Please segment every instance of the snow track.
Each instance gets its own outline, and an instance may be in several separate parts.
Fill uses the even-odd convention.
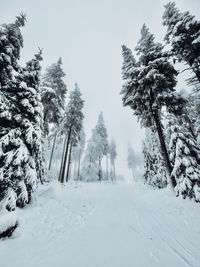
[[[5,267],[21,267],[25,266],[34,267],[52,267],[56,266],[61,267],[149,267],[171,266],[176,267],[200,267],[200,205],[190,201],[178,199],[170,195],[164,190],[153,190],[138,184],[133,185],[125,184],[85,184],[62,186],[56,182],[49,185],[41,187],[35,201],[28,207],[17,212],[19,218],[20,226],[16,231],[11,239],[0,242],[0,251],[1,265]]]

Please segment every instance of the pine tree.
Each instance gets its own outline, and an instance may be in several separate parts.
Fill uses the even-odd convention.
[[[171,44],[172,50],[173,55],[177,58],[179,62],[183,62],[187,63],[190,68],[194,73],[196,77],[189,79],[189,82],[196,83],[196,82],[200,83],[200,25],[200,21],[196,20],[194,16],[187,12],[181,13],[176,7],[174,2],[170,2],[165,5],[165,11],[163,15],[163,23],[167,28],[167,32],[165,38],[166,42]]]
[[[75,146],[73,152],[74,150],[73,160],[74,158],[74,179],[76,180],[80,180],[81,175],[80,170],[81,160],[83,153],[85,145],[85,140],[86,136],[84,131],[82,127],[82,129],[80,133],[80,140],[78,142],[77,146]]]
[[[158,138],[155,129],[151,128],[147,128],[145,132],[145,138],[143,142],[143,146],[144,164],[144,175],[145,183],[149,185],[154,187],[161,188],[165,187],[167,184],[167,178],[164,161],[160,150],[160,146]]]
[[[98,154],[99,166],[99,181],[103,180],[102,179],[102,172],[101,163],[103,156],[106,156],[108,152],[108,146],[107,131],[104,122],[103,114],[102,111],[99,115],[97,124],[94,129],[93,132],[93,139],[96,145],[96,149]]]
[[[97,162],[99,160],[99,156],[97,152],[96,145],[96,143],[92,136],[89,140],[87,146],[83,161],[82,166],[82,179],[86,181],[97,181],[99,178],[99,166]]]
[[[64,130],[67,136],[67,140],[65,150],[63,162],[63,167],[61,163],[60,175],[59,179],[63,184],[64,180],[65,173],[66,167],[68,154],[70,143],[75,146],[80,138],[80,134],[82,127],[82,123],[84,116],[82,112],[84,102],[81,97],[80,89],[79,89],[77,83],[74,90],[70,93],[69,100],[69,102],[66,108],[65,116],[64,117],[63,124]],[[71,154],[70,152],[70,156],[71,158]]]
[[[23,38],[21,33],[20,28],[24,26],[26,21],[26,15],[22,13],[20,15],[16,17],[16,19],[15,23],[8,24],[4,24],[0,25],[0,88],[3,87],[9,87],[9,83],[13,80],[13,70],[17,71],[18,72],[20,68],[18,61],[20,57],[20,50],[23,46]]]
[[[113,177],[115,181],[116,178],[115,164],[115,160],[117,156],[116,148],[116,144],[114,139],[112,139],[110,143],[109,149],[110,159],[111,164],[113,171]]]
[[[136,168],[137,163],[137,159],[134,151],[131,145],[132,144],[128,144],[128,154],[127,158],[128,168],[130,168],[132,170],[133,178],[134,182],[136,179],[136,178],[134,174],[134,168]]]
[[[45,134],[46,136],[49,132],[49,123],[53,123],[58,125],[63,114],[65,106],[65,100],[67,89],[63,79],[65,76],[65,74],[62,69],[62,61],[60,57],[59,60],[46,69],[46,71],[43,77],[41,88],[42,92],[42,101],[44,108],[44,126]]]
[[[196,141],[193,136],[190,129],[190,124],[187,119],[187,117],[183,115],[177,118],[171,115],[169,118],[168,128],[170,129],[170,142],[169,144],[170,158],[173,167],[172,174],[176,180],[177,185],[175,189],[177,196],[182,195],[184,199],[185,197],[194,198],[198,202],[200,202],[200,169],[199,165],[200,161],[199,150]]]
[[[39,88],[40,66],[39,62],[42,58],[40,53],[34,56],[36,58],[28,62],[24,68],[20,68],[14,79],[9,82],[9,87],[4,85],[1,89],[1,94],[6,101],[2,104],[8,103],[5,115],[5,110],[0,110],[1,117],[5,119],[1,120],[2,128],[0,134],[0,160],[1,158],[0,172],[3,179],[3,190],[1,190],[1,199],[8,204],[6,204],[7,210],[14,209],[15,205],[22,207],[31,200],[31,193],[35,190],[38,180],[42,178],[42,167],[41,138],[42,124],[41,117],[42,109],[40,92]]]
[[[163,127],[161,123],[162,107],[166,107],[167,111],[177,114],[181,113],[182,108],[185,103],[185,100],[175,92],[176,78],[177,72],[169,61],[168,58],[168,53],[163,51],[163,45],[154,42],[154,36],[149,31],[147,27],[144,24],[141,31],[141,37],[136,48],[139,59],[132,68],[128,70],[127,78],[123,75],[126,79],[121,92],[123,96],[123,105],[131,107],[143,126],[150,127],[155,125],[159,138],[162,152],[170,182],[173,188],[176,186],[176,181],[170,175],[172,170],[165,142],[163,131]],[[123,65],[123,70],[126,70],[127,60],[124,60]]]

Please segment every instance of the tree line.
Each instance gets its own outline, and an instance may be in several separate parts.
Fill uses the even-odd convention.
[[[115,180],[115,171],[116,145],[114,140],[109,143],[107,131],[104,123],[103,114],[100,114],[97,124],[92,132],[92,137],[88,140],[85,154],[83,159],[84,150],[86,141],[86,136],[83,127],[84,114],[83,113],[84,101],[78,85],[75,83],[75,88],[68,93],[68,90],[64,80],[65,74],[63,70],[61,58],[46,69],[43,75],[41,75],[42,48],[37,52],[31,60],[27,62],[25,66],[21,66],[19,62],[21,49],[23,48],[23,37],[20,29],[26,25],[26,15],[22,13],[17,18],[14,23],[0,25],[0,212],[14,211],[16,207],[23,207],[30,202],[38,184],[47,182],[50,171],[55,160],[55,150],[58,145],[62,148],[59,152],[59,173],[58,177],[54,177],[61,183],[67,182],[73,177],[74,180],[90,181]],[[48,142],[51,147],[50,155],[45,155],[45,147]],[[105,172],[102,167],[102,159],[106,156],[107,167]],[[110,158],[110,168],[108,168],[108,162]],[[74,167],[74,173],[72,173],[72,163]]]

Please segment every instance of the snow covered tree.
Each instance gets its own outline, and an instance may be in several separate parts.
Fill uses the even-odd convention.
[[[3,190],[1,190],[1,199],[6,203],[6,208],[9,210],[14,208],[15,204],[22,207],[31,200],[31,194],[35,189],[38,181],[42,179],[42,149],[41,142],[42,120],[41,116],[42,112],[41,98],[39,88],[40,66],[39,62],[42,58],[40,53],[35,55],[35,59],[28,62],[24,68],[20,68],[20,73],[16,74],[15,78],[9,83],[9,87],[5,86],[1,87],[1,93],[8,102],[2,102],[3,105],[9,103],[5,111],[0,108],[0,115],[3,119],[0,134],[0,169],[1,177],[3,177]]]
[[[10,86],[9,85],[13,78],[13,70],[18,71],[20,68],[18,61],[20,57],[20,50],[23,46],[23,38],[21,32],[19,28],[24,26],[26,21],[26,17],[22,12],[20,15],[16,17],[16,19],[15,23],[8,24],[4,24],[0,25],[0,87]]]
[[[177,114],[180,114],[185,101],[180,95],[175,92],[176,78],[177,73],[173,66],[168,59],[168,53],[163,51],[163,45],[154,42],[154,36],[149,31],[145,24],[143,26],[141,32],[141,37],[135,50],[136,50],[139,57],[138,63],[131,58],[131,63],[133,67],[127,69],[127,58],[123,60],[122,75],[125,82],[123,85],[121,92],[124,106],[130,106],[134,113],[138,118],[143,126],[148,127],[155,125],[158,134],[162,152],[171,185],[175,187],[177,182],[170,176],[172,169],[168,153],[165,142],[163,131],[163,127],[161,123],[162,107],[166,107],[167,111]],[[124,54],[125,46],[123,48],[123,56]]]
[[[74,179],[76,180],[80,180],[80,175],[81,177],[80,170],[81,160],[83,153],[85,145],[85,140],[86,136],[84,131],[82,127],[82,129],[80,133],[80,141],[79,139],[78,144],[74,147],[73,152],[74,152],[73,156],[74,164]]]
[[[113,178],[116,179],[115,164],[115,160],[117,156],[116,145],[115,141],[113,138],[110,143],[109,150],[110,157],[110,161],[113,171]],[[112,171],[111,172],[112,174]]]
[[[130,143],[128,145],[128,154],[127,158],[128,168],[130,168],[132,171],[133,176],[133,180],[136,180],[134,173],[134,168],[136,168],[137,164],[137,158],[133,149]]]
[[[160,150],[160,146],[158,138],[156,133],[154,129],[151,127],[152,128],[147,128],[145,132],[145,138],[143,142],[143,146],[144,164],[144,175],[145,183],[149,185],[154,187],[161,188],[165,187],[167,184],[167,178],[165,166],[163,158]]]
[[[179,62],[184,62],[188,64],[188,65],[195,74],[195,78],[189,79],[189,82],[196,83],[196,82],[200,83],[200,25],[200,21],[196,20],[194,16],[187,12],[181,13],[176,7],[174,2],[170,2],[165,5],[165,11],[163,15],[163,23],[167,28],[167,32],[165,38],[166,42],[171,44],[172,48],[173,55],[177,58]]]
[[[23,207],[26,203],[30,201],[32,191],[34,190],[38,179],[41,179],[41,174],[42,170],[41,165],[41,109],[39,86],[40,65],[41,55],[37,54],[35,59],[28,62],[25,68],[21,68],[18,64],[20,53],[20,49],[23,45],[23,39],[19,27],[24,26],[26,18],[22,13],[16,20],[15,24],[3,24],[0,28],[0,50],[1,54],[0,63],[0,99],[1,103],[0,108],[0,123],[1,127],[0,136],[0,174],[1,178],[0,187],[0,196],[1,208],[5,208],[12,211],[16,205]]]
[[[75,88],[70,94],[69,98],[69,102],[66,108],[65,115],[63,121],[63,131],[65,131],[66,137],[66,143],[64,155],[62,164],[61,165],[59,179],[62,183],[64,182],[65,170],[66,170],[67,158],[69,150],[70,145],[75,146],[80,138],[80,135],[82,127],[82,123],[84,116],[82,112],[84,102],[81,97],[81,93],[79,88],[77,84],[75,84]],[[71,153],[70,152],[69,157],[71,157]],[[66,178],[68,181],[68,176]]]
[[[102,178],[102,173],[101,162],[104,155],[105,157],[108,153],[108,146],[107,131],[104,122],[103,114],[102,111],[99,115],[97,124],[94,129],[93,132],[93,139],[96,144],[96,148],[98,156],[99,164],[99,179],[101,182]]]
[[[62,61],[60,57],[59,60],[46,69],[46,71],[43,77],[41,88],[42,92],[42,101],[44,108],[44,125],[45,135],[47,135],[49,131],[49,123],[59,124],[61,118],[63,114],[65,105],[65,100],[67,89],[63,79],[65,76],[65,74],[62,69]]]
[[[182,195],[184,199],[187,197],[195,199],[195,201],[200,202],[200,154],[197,145],[196,141],[193,136],[190,129],[190,124],[187,119],[187,117],[183,115],[178,118],[172,115],[169,118],[168,129],[169,127],[171,133],[169,147],[170,155],[170,159],[172,163],[173,169],[171,174],[175,179],[177,184],[175,189],[177,196]]]
[[[93,139],[93,135],[89,140],[87,144],[87,146],[83,160],[82,166],[81,179],[87,181],[97,181],[99,178],[99,166],[98,164],[99,156],[97,152],[96,145],[96,141]]]

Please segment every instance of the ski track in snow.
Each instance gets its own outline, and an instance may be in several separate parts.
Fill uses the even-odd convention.
[[[48,185],[41,186],[32,204],[21,210],[17,210],[20,225],[14,233],[12,238],[0,241],[0,252],[1,266],[8,267],[21,267],[26,266],[37,267],[119,267],[169,267],[200,267],[200,205],[191,201],[178,199],[170,195],[167,190],[153,190],[139,184],[86,184],[62,186],[56,182]]]

